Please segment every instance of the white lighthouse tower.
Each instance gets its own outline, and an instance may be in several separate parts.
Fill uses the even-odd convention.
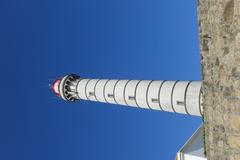
[[[109,103],[128,106],[171,112],[193,115],[198,116],[202,116],[203,110],[201,100],[202,102],[201,81],[176,81],[154,80],[129,80],[107,79],[91,79],[79,77],[78,75],[72,74],[58,79],[52,84],[52,89],[55,94],[63,99],[67,101],[85,100],[96,101],[105,103]]]

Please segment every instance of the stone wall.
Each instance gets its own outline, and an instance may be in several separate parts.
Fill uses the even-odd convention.
[[[203,82],[203,102],[205,123],[207,156],[208,160],[240,160],[240,0],[199,0],[198,5],[199,34],[200,38],[201,59]]]

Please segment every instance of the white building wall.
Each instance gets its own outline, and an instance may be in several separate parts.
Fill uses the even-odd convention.
[[[114,92],[113,94],[114,90],[114,87],[118,81],[119,80],[109,80],[106,84],[105,88],[104,93],[105,98],[108,103],[115,103],[116,105],[115,97],[114,96]]]
[[[116,85],[114,92],[115,99],[117,103],[118,104],[123,105],[127,105],[125,101],[124,95],[125,87],[128,82],[128,80],[120,80]]]
[[[128,106],[138,107],[136,101],[136,89],[140,81],[138,80],[132,80],[128,81],[128,82],[125,87],[125,92],[124,92],[125,94],[124,95],[125,101]]]
[[[173,89],[176,83],[176,81],[165,81],[162,86],[160,92],[160,97],[159,97],[161,108],[162,106],[163,111],[171,112],[175,112],[174,111],[172,103],[172,95]]]
[[[98,81],[98,79],[91,79],[86,85],[86,96],[89,100],[96,101],[95,90],[95,86]]]
[[[144,108],[149,109],[150,107],[148,103],[148,96],[149,84],[153,81],[147,80],[142,80],[144,81],[140,81],[136,90],[136,100],[137,104],[140,108]]]
[[[184,156],[183,160],[208,160],[204,157],[201,157],[187,154],[182,155]]]
[[[106,84],[108,81],[107,79],[103,79],[99,81],[96,85],[95,90],[95,94],[97,101],[101,102],[105,102],[106,104],[106,101],[104,97],[104,88]]]
[[[79,97],[81,99],[87,100],[86,92],[85,91],[87,83],[91,80],[89,79],[82,79],[82,81],[81,79],[77,85],[78,98]]]
[[[201,116],[202,109],[201,102],[201,82],[195,81],[162,81],[140,80],[118,80],[96,79],[80,79],[77,84],[76,88],[79,99],[97,101],[107,103],[117,104],[130,106],[143,108],[148,109],[160,110],[169,112],[173,112]]]
[[[186,106],[188,110],[188,113],[192,115],[201,115],[202,113],[202,106],[198,104],[201,104],[201,83],[197,82],[194,82],[194,81],[189,84],[186,96]]]
[[[153,81],[149,84],[148,95],[147,93],[148,97],[147,95],[148,99],[147,97],[148,103],[150,108],[156,110],[161,110],[162,112],[162,107],[160,105],[159,96],[160,98],[160,93],[162,85],[165,82],[163,81]]]
[[[186,113],[185,102],[185,94],[187,87],[190,82],[186,81],[179,81],[175,86],[173,94],[173,106],[175,110],[177,113],[181,113],[185,114]]]

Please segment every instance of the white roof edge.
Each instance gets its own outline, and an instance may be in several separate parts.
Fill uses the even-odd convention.
[[[198,133],[202,130],[202,128],[203,124],[201,124],[192,135],[185,143],[178,152],[178,153],[181,152],[181,154],[183,150],[186,145],[189,144],[189,141],[190,143],[197,134]]]

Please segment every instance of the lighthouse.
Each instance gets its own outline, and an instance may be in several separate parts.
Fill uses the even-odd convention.
[[[109,103],[119,105],[135,107],[140,108],[157,110],[161,111],[172,112],[197,116],[202,116],[203,112],[202,103],[201,81],[178,81],[156,80],[132,80],[110,79],[95,79],[83,78],[75,74],[71,74],[63,77],[59,78],[52,83],[51,87],[54,94],[62,99],[66,101],[73,102],[80,100],[84,100],[95,101],[105,103]]]

